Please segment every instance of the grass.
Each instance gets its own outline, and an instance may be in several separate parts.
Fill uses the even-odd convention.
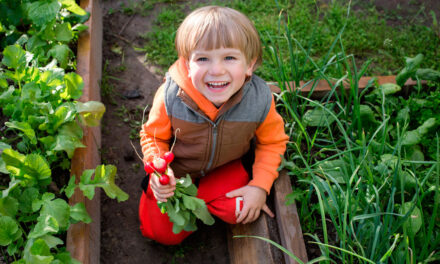
[[[212,4],[223,5],[237,9],[246,14],[255,24],[262,38],[265,43],[286,33],[285,29],[278,27],[280,9],[284,12],[282,19],[288,19],[289,31],[299,42],[303,46],[309,50],[310,57],[315,59],[318,65],[324,64],[326,54],[341,28],[346,24],[343,37],[343,43],[346,54],[354,54],[357,64],[361,65],[370,59],[372,64],[364,74],[368,75],[394,75],[403,64],[405,56],[412,57],[421,52],[425,57],[423,67],[440,69],[440,62],[437,58],[440,54],[440,42],[438,25],[435,15],[427,11],[423,5],[407,22],[399,14],[399,10],[385,12],[379,12],[374,5],[365,1],[353,1],[351,14],[347,17],[347,1],[336,0],[327,5],[322,1],[307,0],[289,1],[259,0],[251,1],[211,1]],[[198,7],[187,2],[173,1],[158,13],[153,29],[149,32],[143,34],[147,42],[142,48],[146,53],[146,58],[151,62],[159,66],[165,71],[177,57],[174,48],[174,41],[175,31],[187,12]],[[272,79],[269,54],[265,53],[263,65],[257,70],[257,74],[268,80]],[[303,80],[307,80],[316,76],[313,65],[307,62],[304,66]],[[287,52],[288,44],[281,37],[279,41],[279,49]],[[392,19],[399,26],[393,27],[386,22]],[[336,55],[342,51],[336,48],[330,56]],[[293,53],[302,54],[295,46]],[[339,72],[332,72],[337,77]]]
[[[281,18],[278,24],[285,34],[270,38],[266,45],[272,67],[273,79],[277,80],[282,92],[278,95],[279,109],[287,125],[291,140],[286,153],[286,168],[297,181],[295,189],[303,190],[292,195],[299,203],[301,223],[314,222],[320,227],[311,227],[306,224],[304,229],[320,248],[322,256],[340,263],[408,263],[438,260],[440,256],[436,250],[440,246],[440,241],[435,234],[439,231],[438,218],[438,187],[440,164],[438,136],[429,141],[437,143],[436,154],[432,160],[421,151],[425,149],[422,138],[433,134],[440,121],[427,115],[420,125],[418,112],[410,110],[409,106],[424,95],[418,92],[408,98],[393,96],[400,88],[394,85],[380,86],[372,82],[369,88],[360,93],[358,87],[359,78],[368,72],[368,62],[359,67],[354,56],[346,53],[345,42],[348,19],[337,33],[328,51],[319,58],[314,57],[311,45],[304,45],[290,33],[289,20]],[[318,78],[329,83],[332,89],[328,96],[316,101],[300,95],[299,89],[294,90],[285,84],[288,80],[298,84],[305,74],[306,62],[311,65]],[[342,80],[351,85],[348,93],[338,93]],[[439,82],[431,88],[433,94],[440,94]],[[288,44],[288,48],[280,48],[282,41]],[[339,80],[333,76],[334,72],[341,73]],[[308,84],[314,88],[314,80]],[[317,233],[321,233],[323,238],[318,238]],[[309,43],[316,42],[313,37]],[[416,131],[421,132],[414,138]],[[335,234],[329,232],[331,227]],[[348,11],[345,16],[351,17]]]

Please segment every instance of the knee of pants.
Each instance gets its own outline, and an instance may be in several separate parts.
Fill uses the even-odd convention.
[[[159,208],[155,199],[150,199],[148,194],[147,196],[144,191],[142,195],[139,206],[139,212],[140,228],[142,235],[164,245],[176,245],[181,243],[185,238],[189,236],[192,232],[183,231],[178,234],[174,234],[172,230],[173,224],[169,219],[168,214],[162,214]]]
[[[237,216],[239,212],[241,212],[243,205],[243,197],[237,197],[229,198],[225,196],[222,196],[208,203],[207,206],[210,213],[216,216],[226,223],[232,224],[236,224]]]

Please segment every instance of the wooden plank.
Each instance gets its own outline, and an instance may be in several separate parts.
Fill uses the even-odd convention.
[[[286,195],[292,192],[292,187],[289,175],[283,169],[274,184],[274,199],[275,211],[278,228],[280,235],[281,245],[287,249],[304,262],[308,261],[307,254],[297,210],[295,203],[286,206]],[[299,263],[290,258],[286,253],[285,256],[286,264]]]
[[[102,58],[102,16],[99,0],[81,0],[80,6],[90,13],[90,18],[86,23],[88,30],[82,33],[78,41],[77,68],[77,73],[82,76],[84,83],[83,95],[79,100],[83,102],[92,100],[96,101],[100,101],[100,90],[99,83],[101,78]],[[100,194],[99,190],[96,191],[94,199],[90,201],[84,197],[80,191],[76,191],[69,201],[70,204],[75,204],[80,202],[84,203],[88,212],[92,219],[92,223],[88,224],[80,223],[72,225],[69,229],[67,235],[67,250],[71,253],[72,257],[84,264],[100,264]],[[71,174],[79,177],[85,169],[93,169],[100,164],[100,158],[99,149],[101,145],[101,134],[100,127],[88,128],[83,127],[84,132],[83,143],[88,148],[81,148],[76,150],[72,159],[71,170]]]
[[[232,238],[235,236],[240,235],[251,236],[249,235],[259,236],[267,238],[270,238],[270,232],[268,222],[268,217],[266,214],[262,213],[258,219],[252,223],[248,224],[243,224],[229,225],[228,230],[228,246],[230,257],[230,264],[237,264],[249,263],[256,264],[277,264],[281,263],[275,256],[270,244],[259,239],[253,238]]]
[[[326,80],[319,80],[317,84],[312,93],[312,98],[321,98],[325,96],[330,90],[331,92],[331,87]],[[309,93],[314,84],[313,82],[308,83],[300,80],[301,94],[303,96],[308,96]],[[378,76],[377,81],[379,85],[386,83],[396,83],[395,78],[397,77],[393,75],[394,76]],[[366,76],[359,79],[358,86],[360,92],[366,87],[368,83],[373,77]],[[279,93],[281,92],[281,89],[277,86],[278,84],[274,82],[268,82],[269,87],[271,88],[272,92]],[[405,87],[412,86],[416,86],[417,82],[409,78],[404,85]],[[350,86],[348,82],[343,82],[344,87],[345,91],[350,90]],[[289,87],[294,87],[296,88],[293,82],[289,82]]]

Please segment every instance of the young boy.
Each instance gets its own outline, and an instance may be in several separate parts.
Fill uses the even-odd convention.
[[[198,197],[205,201],[210,212],[227,223],[249,223],[256,220],[262,210],[272,217],[272,213],[266,204],[266,198],[274,181],[278,175],[277,170],[288,141],[281,116],[276,112],[274,100],[270,90],[264,81],[252,73],[261,63],[262,52],[260,38],[251,21],[240,12],[226,7],[208,6],[193,11],[181,24],[176,35],[175,43],[179,58],[170,68],[162,85],[157,92],[147,121],[140,132],[144,163],[168,151],[175,140],[173,151],[175,158],[170,165],[170,184],[161,186],[157,177],[150,177],[149,184],[142,195],[139,208],[142,235],[164,244],[178,244],[192,232],[183,231],[177,235],[172,232],[172,225],[166,214],[161,214],[156,201],[164,201],[173,195],[177,178],[185,176],[188,172],[198,185]],[[251,181],[240,160],[250,149],[253,138],[255,142],[254,159]]]

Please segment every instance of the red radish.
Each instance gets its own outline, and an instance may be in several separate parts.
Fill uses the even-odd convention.
[[[165,185],[169,184],[170,180],[169,176],[166,174],[162,174],[159,179],[159,181],[161,185]]]
[[[154,172],[154,166],[152,162],[150,161],[149,161],[145,164],[144,169],[148,175],[149,174],[150,174]]]
[[[153,161],[154,168],[157,172],[161,174],[165,172],[167,168],[167,162],[162,158],[155,158]]]
[[[174,159],[174,154],[171,152],[167,152],[163,155],[163,158],[167,163],[171,163]]]

